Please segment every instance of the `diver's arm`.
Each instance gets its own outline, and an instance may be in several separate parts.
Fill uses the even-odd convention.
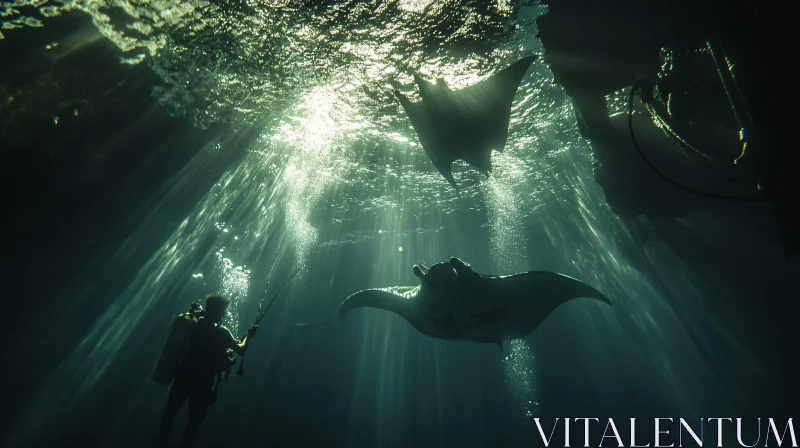
[[[231,348],[237,355],[242,355],[246,352],[253,335],[254,335],[258,325],[254,325],[254,326],[250,328],[244,337],[243,337],[241,342],[237,342],[234,338],[233,345]]]
[[[234,344],[232,348],[235,354],[242,355],[246,352],[248,345],[249,339],[247,335],[242,339],[242,341],[241,342],[235,341],[238,343],[234,343]]]

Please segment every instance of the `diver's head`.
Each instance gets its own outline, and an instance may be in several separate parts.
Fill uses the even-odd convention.
[[[230,302],[230,300],[219,294],[213,293],[215,294],[209,294],[206,298],[206,316],[210,319],[215,322],[221,321]]]

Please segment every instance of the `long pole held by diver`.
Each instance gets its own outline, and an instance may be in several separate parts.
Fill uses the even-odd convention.
[[[268,305],[263,311],[257,318],[254,325],[259,325],[266,313],[281,293],[282,291],[289,283],[299,272],[299,270],[293,273],[286,281],[281,287],[277,293],[272,299]],[[244,372],[243,367],[244,361],[246,353],[242,355],[242,359],[237,372],[237,376],[242,376]]]

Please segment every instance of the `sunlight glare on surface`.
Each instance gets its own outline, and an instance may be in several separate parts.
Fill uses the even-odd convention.
[[[422,12],[428,5],[437,0],[400,0],[398,6],[399,8],[404,10],[418,12]]]

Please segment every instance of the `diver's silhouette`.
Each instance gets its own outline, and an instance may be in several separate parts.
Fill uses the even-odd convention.
[[[229,304],[229,299],[217,294],[212,294],[206,297],[206,311],[198,313],[190,312],[192,319],[197,318],[196,323],[192,326],[185,351],[174,372],[174,377],[162,418],[160,438],[162,448],[169,447],[169,437],[176,415],[188,398],[189,402],[189,418],[187,426],[181,436],[181,447],[188,447],[197,435],[201,422],[205,419],[208,407],[216,401],[216,386],[223,372],[229,373],[233,362],[232,353],[243,355],[247,349],[249,343],[256,331],[257,325],[251,327],[241,342],[234,338],[229,329],[220,323]]]

